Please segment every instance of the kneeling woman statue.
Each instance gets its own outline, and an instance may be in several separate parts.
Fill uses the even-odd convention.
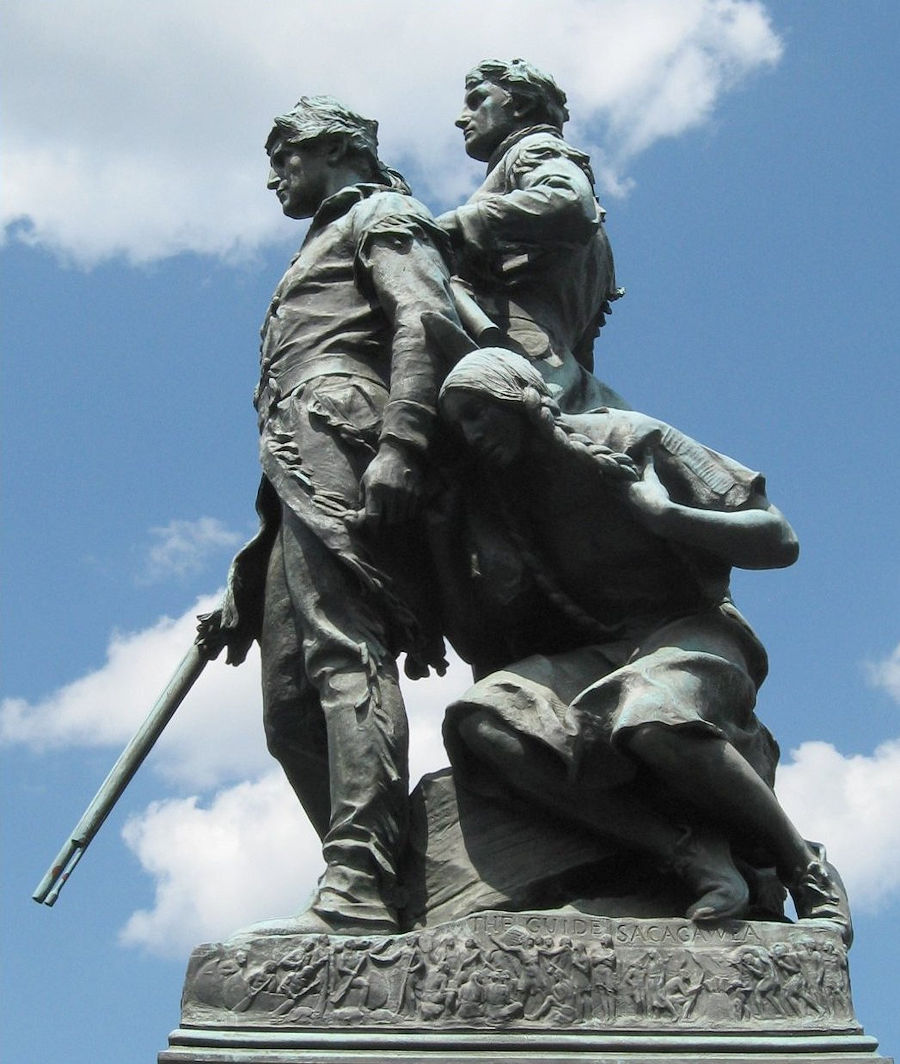
[[[446,629],[457,650],[474,666],[477,683],[448,710],[444,737],[457,778],[474,789],[504,788],[521,799],[643,857],[678,880],[692,900],[685,915],[699,924],[746,915],[754,869],[773,868],[792,897],[799,917],[834,920],[848,942],[852,932],[846,894],[821,845],[804,840],[781,807],[772,789],[779,747],[754,712],[757,690],[768,670],[764,648],[729,598],[730,569],[784,568],[797,560],[798,544],[790,525],[766,497],[764,477],[654,419],[633,411],[600,409],[577,415],[561,414],[544,380],[526,359],[500,348],[466,355],[448,376],[441,392],[441,414],[455,441],[447,491],[432,520]]]

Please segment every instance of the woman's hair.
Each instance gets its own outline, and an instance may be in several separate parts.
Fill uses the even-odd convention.
[[[545,440],[570,451],[582,461],[588,460],[605,475],[634,482],[640,477],[632,457],[595,442],[585,435],[576,431],[562,415],[547,383],[536,368],[523,356],[502,348],[485,348],[465,356],[449,373],[440,392],[440,402],[451,392],[462,391],[479,396],[485,401],[520,406],[525,417]]]

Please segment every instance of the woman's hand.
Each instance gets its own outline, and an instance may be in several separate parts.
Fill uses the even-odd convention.
[[[639,481],[627,483],[626,491],[627,498],[645,525],[653,531],[659,531],[658,527],[665,514],[672,509],[673,505],[668,492],[656,472],[652,452],[648,452]]]

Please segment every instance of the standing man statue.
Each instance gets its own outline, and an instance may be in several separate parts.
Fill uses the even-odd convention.
[[[616,285],[612,253],[603,225],[605,213],[594,195],[594,180],[587,156],[563,140],[562,127],[569,117],[565,94],[552,79],[524,59],[483,61],[468,74],[463,109],[455,124],[463,131],[466,152],[471,158],[488,163],[485,181],[467,203],[437,218],[451,239],[458,258],[459,283],[501,333],[499,343],[528,357],[552,387],[562,408],[572,413],[603,405],[625,406],[620,396],[593,376],[593,344],[612,302],[623,293]],[[479,327],[467,323],[476,336]]]
[[[289,218],[312,220],[304,242],[275,290],[261,333],[261,377],[256,393],[263,478],[257,502],[261,531],[235,558],[223,607],[201,621],[198,643],[211,657],[227,646],[229,664],[242,661],[254,637],[260,639],[266,738],[323,843],[326,868],[309,909],[268,929],[287,932],[390,933],[397,929],[395,881],[398,857],[405,842],[408,813],[407,721],[398,682],[396,656],[406,650],[408,673],[425,676],[429,664],[442,672],[443,643],[424,610],[426,576],[412,520],[419,509],[443,366],[421,323],[424,310],[448,329],[461,329],[450,291],[443,232],[398,176],[383,165],[377,155],[377,126],[328,97],[303,97],[292,111],[278,117],[265,145],[272,164],[268,183]]]

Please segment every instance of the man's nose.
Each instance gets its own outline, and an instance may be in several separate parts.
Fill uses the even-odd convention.
[[[279,186],[280,179],[274,168],[270,168],[267,183],[267,188],[273,190]]]
[[[467,124],[470,117],[471,113],[468,109],[464,109],[457,118],[454,124],[457,128],[463,129]]]

